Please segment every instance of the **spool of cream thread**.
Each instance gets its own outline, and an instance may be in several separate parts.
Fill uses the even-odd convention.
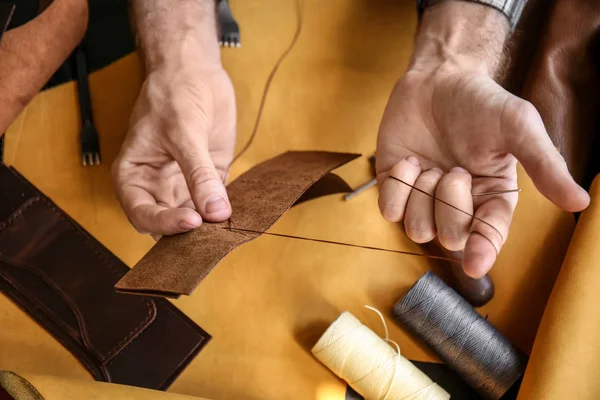
[[[327,330],[312,349],[313,355],[339,377],[345,381],[367,400],[450,400],[450,395],[443,389],[401,355],[385,341],[348,312],[344,312]]]

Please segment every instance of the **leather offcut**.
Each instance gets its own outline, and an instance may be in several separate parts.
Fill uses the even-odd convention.
[[[232,208],[232,215],[229,221],[221,223],[204,223],[194,231],[169,237],[163,237],[133,269],[114,286],[119,292],[176,298],[183,294],[190,295],[199,284],[226,255],[240,245],[260,236],[260,233],[235,231],[225,228],[239,228],[260,232],[266,231],[312,186],[334,169],[358,157],[356,154],[313,151],[288,152],[259,164],[243,174],[229,185],[227,189]],[[343,186],[339,180],[330,177],[334,186]]]
[[[81,362],[97,380],[155,389],[166,389],[209,340],[210,336],[171,304],[163,299],[147,299],[117,294],[113,284],[125,274],[128,268],[87,233],[52,202],[13,170],[0,164],[0,290],[49,332]]]

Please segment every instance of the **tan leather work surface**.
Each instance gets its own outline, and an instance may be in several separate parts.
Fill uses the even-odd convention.
[[[394,303],[434,263],[421,258],[270,237],[262,237],[233,251],[202,283],[191,297],[178,300],[175,304],[214,337],[169,390],[214,399],[343,399],[345,386],[309,354],[309,346],[342,311],[347,309],[376,331],[383,333],[377,315],[362,306],[368,304],[388,313]],[[406,66],[411,53],[416,21],[413,0],[306,0],[303,33],[274,80],[257,137],[249,152],[233,167],[232,179],[254,164],[288,150],[323,150],[369,154],[374,151],[377,128],[391,88]],[[115,157],[126,130],[128,117],[142,78],[138,58],[132,55],[91,76],[91,89],[104,162],[100,168],[81,168],[77,139],[79,127],[75,85],[68,84],[39,95],[7,132],[7,160],[126,263],[133,266],[154,243],[151,238],[136,233],[130,226],[113,195],[109,175],[109,164]],[[510,237],[492,274],[496,285],[496,298],[480,312],[527,353],[531,348],[541,315],[574,227],[572,216],[561,212],[540,196],[520,169],[521,198]],[[230,1],[243,30],[243,48],[223,50],[223,59],[236,87],[239,113],[239,149],[250,134],[266,78],[278,57],[287,46],[295,30],[295,0]],[[384,221],[377,208],[377,189],[371,189],[346,204],[339,194],[304,203],[285,213],[271,231],[395,249],[418,251],[395,224]],[[73,357],[5,298],[0,296],[0,326],[11,329],[0,329],[0,368],[91,379]],[[391,337],[400,343],[405,357],[432,361],[433,356],[390,321]],[[336,171],[354,187],[372,178],[366,156]]]
[[[600,391],[600,380],[598,379],[600,342],[600,311],[598,304],[600,297],[598,286],[600,282],[600,207],[600,178],[597,176],[590,191],[592,198],[592,205],[582,214],[560,273],[544,314],[518,400],[555,400],[564,399],[593,400],[598,399]]]
[[[99,399],[148,400],[207,400],[202,398],[173,394],[167,394],[163,392],[121,385],[92,382],[85,380],[73,379],[51,376],[23,373],[18,375],[24,379],[36,389],[43,398],[43,400],[80,400],[84,399],[91,400]],[[15,400],[31,400],[36,397],[27,396],[28,392],[23,391],[22,396]]]

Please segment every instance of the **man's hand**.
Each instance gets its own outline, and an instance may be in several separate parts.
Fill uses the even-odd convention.
[[[203,221],[217,222],[229,219],[231,208],[223,182],[234,151],[236,114],[234,92],[230,79],[220,64],[215,24],[214,4],[213,0],[174,0],[163,2],[139,0],[133,6],[147,72],[147,76],[133,111],[129,131],[120,154],[113,166],[113,177],[117,195],[132,224],[139,232],[168,235],[184,232],[198,227]]]
[[[429,242],[437,236],[444,248],[453,251],[465,250],[463,265],[466,273],[473,278],[483,277],[492,266],[507,237],[519,194],[513,193],[475,196],[479,193],[504,191],[517,188],[516,164],[519,160],[542,194],[567,211],[580,211],[589,204],[589,195],[574,182],[564,161],[549,139],[540,115],[533,105],[505,91],[492,78],[500,67],[504,42],[509,30],[509,23],[502,14],[490,8],[473,3],[445,2],[427,9],[417,39],[415,53],[408,71],[394,88],[381,124],[377,149],[378,179],[381,186],[379,205],[383,216],[390,221],[403,221],[407,235],[417,243]],[[472,217],[388,177],[394,176],[476,217]]]

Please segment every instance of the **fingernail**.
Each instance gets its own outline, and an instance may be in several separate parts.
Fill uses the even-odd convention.
[[[222,210],[227,208],[227,204],[223,198],[219,196],[213,196],[208,199],[208,200],[205,206],[206,213],[211,214],[211,213],[215,213]]]
[[[465,169],[461,167],[454,167],[448,172],[454,173],[469,174],[469,172]]]
[[[411,155],[412,156],[408,156],[406,159],[408,162],[416,166],[420,166],[420,161],[415,157]]]
[[[181,221],[179,224],[180,229],[187,230],[195,229],[196,227],[196,226],[191,224],[191,223],[185,221]]]

